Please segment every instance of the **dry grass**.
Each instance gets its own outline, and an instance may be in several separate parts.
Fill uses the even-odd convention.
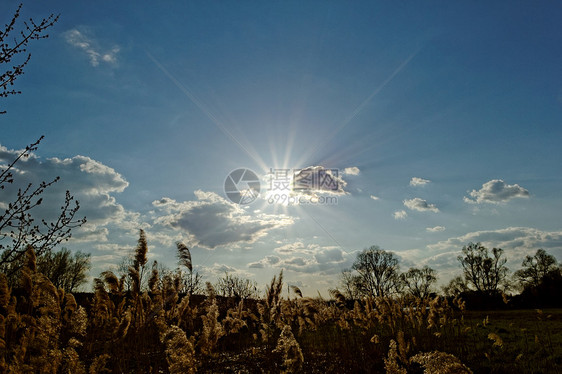
[[[132,266],[128,276],[132,291],[124,292],[124,280],[107,271],[95,283],[95,292],[89,301],[79,306],[72,295],[55,288],[36,268],[34,252],[30,249],[17,291],[10,289],[4,276],[0,274],[0,373],[180,373],[211,372],[404,373],[460,373],[479,372],[507,373],[528,372],[560,372],[562,359],[562,311],[465,312],[462,300],[374,298],[357,301],[348,300],[337,292],[331,301],[303,297],[298,288],[293,288],[294,299],[282,299],[283,274],[273,278],[262,300],[236,300],[217,297],[209,284],[207,298],[183,297],[179,293],[181,281],[173,276],[160,276],[155,266],[147,283],[150,291],[141,290],[142,271],[139,266]],[[139,255],[139,264],[145,260]]]

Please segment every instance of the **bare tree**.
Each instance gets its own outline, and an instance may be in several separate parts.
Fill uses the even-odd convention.
[[[523,287],[532,286],[539,286],[541,280],[551,272],[557,269],[557,261],[555,257],[549,254],[543,249],[538,249],[534,256],[527,255],[522,263],[523,268],[515,272],[515,276]]]
[[[358,272],[361,280],[360,284],[364,288],[364,292],[372,296],[388,296],[396,292],[399,285],[399,278],[398,274],[399,270],[398,259],[393,253],[381,249],[377,246],[373,246],[364,250],[358,254],[352,268]]]
[[[90,268],[90,254],[83,253],[79,251],[72,254],[69,249],[63,248],[57,252],[49,251],[37,258],[37,270],[49,278],[55,287],[60,288],[67,292],[73,292],[86,282],[87,278],[87,273]]]
[[[422,269],[415,268],[411,268],[406,272],[401,274],[400,278],[408,294],[420,298],[427,298],[432,291],[432,287],[437,279],[435,270],[425,265]]]
[[[350,299],[352,300],[360,298],[363,295],[365,287],[364,287],[361,276],[353,273],[352,269],[344,269],[341,273],[338,288],[346,299]]]
[[[231,297],[235,297],[243,299],[251,298],[255,298],[259,297],[259,294],[257,282],[249,279],[242,278],[238,276],[226,273],[223,277],[219,278],[217,283],[214,288],[215,288],[220,296]]]
[[[41,182],[37,187],[30,183],[25,188],[19,188],[11,202],[5,201],[6,208],[0,216],[0,249],[2,253],[0,257],[0,271],[4,273],[9,277],[17,273],[22,266],[24,256],[28,246],[33,248],[37,256],[41,256],[45,252],[49,251],[59,244],[71,238],[71,230],[82,225],[86,222],[86,218],[76,219],[75,217],[79,209],[79,204],[67,190],[65,199],[57,219],[49,223],[43,219],[40,224],[35,223],[34,211],[43,201],[42,194],[51,186],[60,180],[58,176],[49,182]],[[43,136],[35,142],[29,145],[5,166],[0,166],[0,191],[7,190],[6,187],[14,183],[14,176],[17,172],[16,164],[21,160],[29,157],[31,153],[36,150]]]
[[[37,23],[32,19],[23,22],[22,31],[16,32],[16,23],[20,17],[21,3],[12,17],[11,21],[5,25],[4,29],[0,31],[0,64],[11,64],[13,66],[0,74],[0,97],[6,97],[10,95],[20,94],[21,92],[12,88],[16,79],[24,73],[24,69],[30,60],[31,54],[27,52],[27,47],[32,40],[37,40],[49,37],[44,31],[51,27],[57,22],[59,17],[52,14]],[[12,61],[22,53],[24,57],[18,62]],[[0,114],[5,114],[7,111],[0,111]]]
[[[508,260],[503,257],[504,249],[497,248],[493,248],[490,256],[488,249],[483,246],[479,243],[471,243],[463,248],[461,256],[457,257],[462,266],[466,283],[473,286],[477,291],[491,295],[497,292],[507,276],[508,270],[505,264]]]
[[[458,276],[454,278],[446,285],[447,286],[442,287],[443,293],[447,296],[451,297],[455,297],[459,295],[464,292],[469,291],[469,288],[468,288],[464,279],[462,276]]]

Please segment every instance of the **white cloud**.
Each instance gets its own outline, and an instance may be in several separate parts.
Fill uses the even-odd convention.
[[[338,273],[345,268],[350,268],[355,258],[355,252],[348,253],[336,246],[321,246],[317,244],[310,244],[305,246],[302,242],[298,241],[276,248],[275,252],[280,256],[269,255],[258,261],[248,264],[248,268],[277,268],[302,273],[329,275],[333,275]]]
[[[464,197],[464,201],[468,203],[475,204],[487,203],[498,204],[506,202],[514,198],[529,198],[529,191],[517,184],[509,185],[502,180],[498,179],[494,179],[483,184],[481,190],[472,190],[469,194],[471,198],[467,197]]]
[[[370,195],[370,198],[376,201],[380,199],[379,197],[372,195]]]
[[[292,243],[286,244],[282,246],[275,248],[274,250],[276,253],[285,255],[294,253],[298,252],[307,247],[301,242],[294,242]]]
[[[349,175],[359,175],[360,171],[361,170],[357,167],[348,167],[344,169],[344,174]]]
[[[230,202],[215,193],[198,190],[194,192],[198,200],[192,201],[179,202],[165,197],[153,202],[153,206],[163,214],[155,219],[155,224],[189,234],[191,246],[195,245],[206,248],[211,249],[221,246],[231,246],[244,242],[251,243],[264,236],[271,230],[290,225],[294,222],[292,218],[284,215],[269,215],[261,213],[251,215],[239,205]]]
[[[430,227],[426,228],[426,231],[431,232],[440,232],[445,230],[445,227],[441,226],[436,226],[434,227]]]
[[[132,253],[132,252],[136,247],[129,245],[130,246],[115,244],[117,243],[105,243],[101,244],[96,244],[92,247],[100,251],[114,252],[127,253]]]
[[[313,257],[295,256],[283,259],[274,266],[276,267],[295,272],[304,273],[326,275],[334,275],[339,273],[345,268],[349,268],[354,260],[354,256],[344,252],[338,248],[320,249]]]
[[[249,268],[263,268],[271,266],[269,265],[274,265],[280,262],[281,260],[278,256],[270,255],[261,260],[256,262],[250,263],[248,265]]]
[[[97,266],[101,268],[106,269],[113,267],[115,267],[115,264],[123,257],[117,254],[107,254],[105,255],[94,255],[90,256],[91,261],[94,266]]]
[[[252,278],[253,274],[250,273],[245,270],[236,268],[237,267],[225,264],[215,263],[211,266],[201,266],[197,269],[201,274],[205,274],[206,276],[211,275],[212,278],[219,278],[225,275],[226,273],[230,275],[236,275],[243,278]]]
[[[72,242],[107,242],[109,233],[108,224],[127,230],[136,230],[142,226],[139,214],[125,210],[123,206],[117,202],[113,195],[124,191],[130,185],[120,174],[110,167],[88,157],[78,155],[70,158],[61,159],[57,158],[41,159],[35,155],[30,155],[26,160],[22,159],[16,164],[13,170],[16,176],[14,183],[7,185],[5,189],[0,190],[0,202],[4,205],[14,200],[18,188],[23,188],[31,183],[36,188],[41,182],[53,180],[55,176],[60,176],[60,180],[44,190],[41,196],[43,200],[42,204],[33,209],[34,217],[37,223],[42,219],[49,221],[57,220],[67,189],[81,205],[76,218],[87,217],[87,223],[80,228],[74,229],[72,233]],[[0,146],[0,164],[9,164],[20,152]]]
[[[95,67],[99,65],[102,62],[112,65],[117,65],[117,55],[121,49],[118,45],[104,50],[98,45],[99,43],[91,37],[85,35],[85,33],[75,28],[62,33],[66,41],[66,42],[74,47],[82,50],[88,57],[91,65]]]
[[[508,260],[508,266],[511,270],[515,270],[519,268],[525,256],[534,254],[538,248],[542,248],[562,261],[562,231],[543,231],[535,228],[521,227],[509,227],[504,229],[471,232],[461,236],[455,237],[427,246],[426,259],[429,264],[433,263],[437,264],[442,263],[440,266],[444,268],[448,266],[452,268],[458,269],[458,262],[457,257],[460,253],[462,247],[470,243],[480,243],[487,248],[501,248],[505,250],[505,255]]]
[[[403,220],[408,216],[406,211],[405,210],[401,210],[399,211],[395,211],[393,214],[393,216],[395,220]]]
[[[417,177],[413,177],[410,181],[410,186],[422,186],[427,184],[431,182],[430,180],[425,179]]]
[[[429,211],[436,213],[440,211],[439,210],[434,204],[429,204],[426,200],[419,198],[413,198],[415,199],[405,200],[403,202],[404,206],[411,210],[414,210],[422,212]]]
[[[418,266],[428,265],[438,271],[440,284],[445,284],[455,276],[460,275],[462,271],[457,257],[461,254],[461,249],[470,243],[480,243],[488,249],[497,248],[504,248],[508,268],[513,272],[520,268],[525,256],[535,254],[537,249],[542,248],[554,256],[560,261],[562,260],[562,231],[544,231],[539,229],[526,227],[509,227],[504,229],[470,232],[464,235],[453,237],[428,245],[421,249],[404,250],[399,252],[403,259]]]

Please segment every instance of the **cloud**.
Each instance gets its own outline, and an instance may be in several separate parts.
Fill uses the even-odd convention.
[[[431,182],[430,180],[425,179],[417,177],[413,177],[410,181],[409,185],[412,186],[422,186],[427,184]]]
[[[428,204],[426,200],[419,198],[413,198],[415,199],[405,200],[403,202],[404,206],[411,210],[415,210],[421,212],[430,211],[438,214],[439,210],[434,204]]]
[[[260,269],[265,268],[266,266],[264,262],[260,261],[256,262],[250,263],[248,265],[249,268]]]
[[[264,236],[271,230],[290,225],[294,222],[292,218],[284,215],[269,215],[261,213],[251,215],[239,205],[230,202],[213,192],[208,192],[197,190],[195,194],[197,200],[193,201],[178,202],[166,197],[153,202],[153,206],[161,213],[155,220],[155,224],[189,234],[191,246],[195,245],[206,248],[211,249],[221,246],[232,246],[243,242],[252,243]]]
[[[483,184],[481,190],[472,190],[469,194],[471,198],[467,197],[464,197],[464,201],[471,204],[479,204],[483,203],[500,204],[515,198],[529,198],[529,191],[517,184],[509,185],[502,180],[498,179],[494,179]]]
[[[403,210],[399,210],[401,211],[395,211],[393,214],[394,219],[397,220],[404,220],[407,216],[407,212]]]
[[[354,259],[354,256],[344,252],[339,248],[325,248],[321,249],[311,257],[299,256],[295,256],[283,259],[276,264],[275,267],[296,272],[303,273],[327,275],[333,275],[339,273],[342,269],[350,267]]]
[[[278,254],[282,255],[299,254],[311,254],[315,252],[319,247],[319,246],[315,244],[311,244],[305,245],[300,240],[296,242],[291,243],[275,248],[274,251]]]
[[[90,37],[86,36],[84,32],[79,31],[78,29],[74,28],[63,33],[63,36],[68,44],[83,51],[88,57],[91,65],[95,67],[99,66],[100,62],[102,62],[111,65],[117,65],[117,55],[120,51],[120,47],[116,45],[108,49],[104,50],[99,46],[97,41]]]
[[[470,243],[480,243],[488,249],[497,248],[504,249],[508,267],[512,272],[520,268],[525,256],[535,254],[537,249],[542,248],[554,256],[560,261],[562,260],[562,231],[544,231],[539,229],[526,227],[509,227],[504,229],[476,231],[443,240],[436,243],[427,245],[422,249],[403,250],[399,252],[403,259],[413,263],[418,267],[427,265],[438,271],[440,284],[445,284],[455,276],[460,275],[462,271],[457,257],[461,254],[462,248]]]
[[[370,195],[370,198],[376,201],[380,199],[379,197],[372,195]]]
[[[344,169],[344,173],[342,174],[351,175],[359,175],[360,171],[361,170],[357,167],[348,167]]]
[[[554,232],[543,231],[535,228],[521,227],[507,227],[509,228],[494,230],[487,230],[472,232],[466,234],[462,236],[450,238],[445,241],[442,241],[427,247],[433,250],[440,250],[455,248],[459,249],[471,242],[481,242],[484,246],[507,248],[524,248],[528,249],[549,248],[555,248],[562,249],[562,231],[552,231]]]
[[[105,243],[101,244],[96,244],[92,247],[100,251],[117,252],[128,253],[132,253],[135,249],[137,247],[131,245],[127,246],[121,245],[114,243]]]
[[[350,267],[355,259],[355,252],[349,253],[343,251],[340,247],[334,246],[321,246],[317,244],[310,244],[305,246],[302,242],[298,241],[276,248],[276,253],[280,256],[270,255],[258,261],[248,264],[248,268],[255,268],[259,269],[268,268],[276,268],[288,270],[300,273],[331,275],[339,273],[342,269]]]
[[[215,278],[223,277],[226,273],[230,275],[236,275],[243,278],[250,278],[254,275],[242,269],[237,268],[226,264],[215,263],[211,266],[200,266],[198,270],[201,274],[210,275]]]
[[[323,194],[334,195],[345,195],[349,193],[343,189],[347,186],[347,182],[342,177],[343,173],[339,173],[337,169],[327,169],[321,166],[311,166],[306,168],[295,170],[293,178],[293,191],[299,193],[309,195],[319,195]]]
[[[542,248],[562,261],[562,231],[544,231],[539,229],[526,227],[509,227],[504,229],[471,232],[464,235],[447,239],[427,246],[427,251],[424,252],[424,263],[434,264],[436,268],[440,268],[450,272],[457,271],[459,264],[457,258],[462,248],[470,243],[480,243],[487,248],[501,248],[505,250],[505,256],[508,261],[507,265],[512,271],[520,268],[522,262],[526,255],[531,255],[535,253],[537,249]]]
[[[261,260],[256,262],[250,263],[248,265],[249,268],[263,268],[267,267],[271,265],[274,265],[280,262],[281,260],[278,256],[270,255]]]
[[[436,226],[434,227],[430,227],[426,228],[426,231],[431,232],[440,232],[445,230],[445,227],[441,226]]]
[[[34,208],[32,212],[37,223],[42,219],[52,221],[57,219],[67,190],[81,204],[76,218],[87,217],[87,222],[83,227],[72,230],[73,242],[104,242],[108,240],[109,231],[107,225],[114,225],[126,230],[136,230],[141,227],[139,214],[125,210],[123,206],[117,202],[113,195],[123,192],[129,184],[120,174],[110,167],[88,157],[79,155],[64,159],[54,158],[42,159],[32,154],[28,158],[20,160],[12,170],[15,176],[13,184],[6,185],[6,189],[0,190],[0,202],[4,205],[14,200],[18,189],[24,188],[31,183],[34,189],[44,181],[52,181],[55,176],[60,176],[60,180],[44,190],[41,196],[43,200],[42,204]],[[18,156],[19,151],[10,150],[0,145],[0,165],[9,163]]]
[[[339,248],[326,248],[317,252],[314,256],[318,264],[333,263],[340,263],[344,261],[343,251]]]

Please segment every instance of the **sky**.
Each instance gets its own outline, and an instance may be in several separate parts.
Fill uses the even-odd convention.
[[[510,270],[518,270],[524,257],[542,248],[562,262],[562,48],[562,4],[554,2],[502,2],[270,1],[208,2],[138,1],[53,1],[24,3],[21,19],[40,19],[52,13],[61,15],[47,38],[30,43],[31,58],[15,87],[23,93],[1,99],[0,163],[5,164],[24,146],[46,135],[32,157],[19,164],[15,185],[0,193],[0,205],[9,202],[15,187],[61,177],[45,194],[46,203],[36,214],[50,218],[63,202],[66,189],[80,202],[79,214],[89,221],[64,246],[92,254],[91,278],[115,266],[135,248],[140,229],[147,231],[149,258],[172,269],[177,266],[175,243],[182,240],[191,250],[194,266],[210,282],[227,273],[266,283],[283,269],[286,282],[299,286],[305,295],[327,295],[327,290],[337,286],[340,271],[351,267],[358,252],[375,244],[398,255],[401,270],[427,265],[437,270],[441,285],[462,272],[457,257],[470,241],[504,249]],[[247,192],[258,184],[260,191],[243,204],[224,191],[228,175],[238,169],[250,170],[247,174],[236,173],[228,187]],[[8,23],[19,2],[8,0],[0,4],[0,22]],[[312,175],[330,183],[308,184],[301,191],[292,188]]]

